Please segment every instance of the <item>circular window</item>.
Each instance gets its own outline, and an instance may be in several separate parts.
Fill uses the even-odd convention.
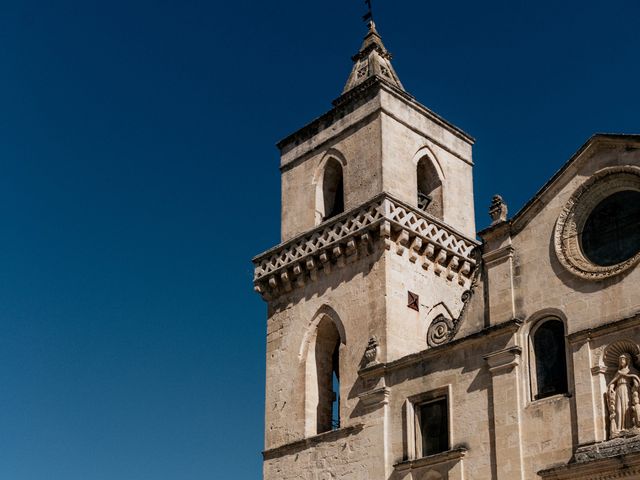
[[[640,251],[640,191],[625,190],[615,193],[602,201],[595,207],[587,219],[582,234],[582,248],[585,255],[588,259],[597,265],[604,266],[610,266],[615,265],[631,258]]]
[[[616,275],[636,265],[640,260],[640,168],[632,166],[606,168],[597,172],[578,188],[570,198],[557,221],[554,234],[555,252],[560,263],[572,273],[586,279],[596,280]]]

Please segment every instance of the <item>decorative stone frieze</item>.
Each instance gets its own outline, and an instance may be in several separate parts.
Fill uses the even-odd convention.
[[[640,191],[640,168],[635,166],[606,167],[595,173],[575,191],[563,209],[556,223],[554,234],[554,245],[557,258],[566,269],[575,275],[588,280],[599,280],[617,275],[631,268],[640,262],[640,251],[630,258],[618,264],[607,266],[596,265],[586,257],[582,249],[581,234],[590,214],[597,205],[606,198],[617,192],[628,190]]]
[[[256,291],[268,299],[302,286],[308,281],[315,281],[320,271],[329,272],[331,268],[340,268],[352,259],[372,253],[373,240],[382,239],[386,248],[402,255],[407,252],[407,258],[414,263],[418,261],[423,268],[450,281],[456,280],[460,285],[469,285],[477,263],[472,254],[479,243],[464,236],[425,213],[394,198],[384,192],[362,206],[338,216],[310,231],[272,249],[254,258],[254,286]]]

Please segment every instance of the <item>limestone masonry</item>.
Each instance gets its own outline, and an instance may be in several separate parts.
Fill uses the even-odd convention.
[[[330,111],[277,144],[281,152],[282,196],[282,243],[255,258],[254,289],[268,302],[264,480],[602,479],[640,478],[640,135],[593,135],[518,213],[509,217],[504,201],[497,195],[490,205],[491,227],[476,233],[474,217],[472,138],[419,103],[405,91],[372,22],[343,92]]]

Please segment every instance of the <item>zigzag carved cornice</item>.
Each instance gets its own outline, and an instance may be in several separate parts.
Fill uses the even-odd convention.
[[[476,265],[471,253],[479,243],[468,238],[418,209],[396,199],[384,192],[361,206],[338,216],[301,235],[273,248],[254,258],[254,285],[257,292],[269,299],[304,285],[307,280],[315,281],[320,268],[328,273],[333,266],[342,267],[346,260],[372,253],[374,240],[383,239],[387,250],[394,249],[401,256],[407,251],[407,258],[414,263],[419,260],[425,270],[431,269],[437,275],[444,275],[449,282],[456,277],[459,284],[464,285],[469,282]]]

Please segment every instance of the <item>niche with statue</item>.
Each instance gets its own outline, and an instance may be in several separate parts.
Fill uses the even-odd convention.
[[[605,396],[607,406],[609,431],[610,439],[622,437],[630,437],[640,435],[640,373],[638,367],[640,363],[640,349],[638,345],[628,340],[611,344],[605,351],[604,360],[608,373],[607,390]]]

